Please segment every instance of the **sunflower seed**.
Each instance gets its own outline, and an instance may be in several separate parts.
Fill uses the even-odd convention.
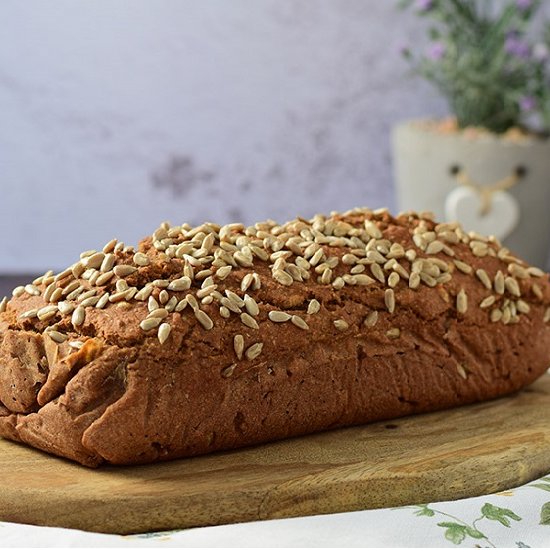
[[[309,327],[307,323],[300,317],[296,315],[292,315],[291,320],[292,323],[299,328],[303,330],[309,330]]]
[[[272,276],[276,281],[285,286],[290,286],[293,282],[293,278],[289,274],[284,271],[280,270],[282,269],[278,269],[273,271]]]
[[[456,305],[457,309],[460,314],[464,314],[467,312],[468,306],[468,300],[466,292],[462,288],[457,295],[456,301]]]
[[[543,298],[543,293],[539,285],[535,283],[533,283],[531,289],[532,287],[533,294],[540,300],[544,299]]]
[[[348,329],[349,328],[349,324],[344,320],[342,319],[338,319],[334,321],[333,322],[333,323],[336,329],[340,331],[344,331]]]
[[[505,281],[505,286],[507,291],[514,296],[518,297],[522,295],[521,294],[519,286],[517,282],[514,278],[510,277],[506,277],[504,283]]]
[[[148,300],[148,311],[150,312],[154,311],[160,307],[160,306],[157,300],[152,296],[150,296]]]
[[[109,301],[109,297],[110,297],[109,293],[104,293],[99,299],[95,305],[96,309],[102,309],[106,306]]]
[[[492,284],[490,279],[487,273],[484,269],[477,269],[476,271],[476,275],[480,281],[486,288],[488,290],[492,289]]]
[[[137,268],[133,266],[124,264],[120,265],[118,265],[113,268],[113,270],[116,276],[121,277],[125,277],[130,275],[136,272]]]
[[[380,265],[376,263],[374,263],[370,265],[370,269],[373,276],[379,281],[383,284],[385,284],[385,276],[383,271]]]
[[[163,323],[159,326],[158,330],[158,334],[157,332],[158,339],[161,345],[165,343],[169,336],[171,331],[171,326],[167,323]]]
[[[414,272],[410,274],[409,281],[409,288],[414,289],[418,288],[420,284],[421,280],[420,274],[416,272]]]
[[[506,325],[510,323],[512,317],[512,313],[509,307],[504,307],[502,313],[502,317],[501,319],[502,323]]]
[[[67,335],[55,330],[49,330],[47,333],[49,337],[57,343],[62,343],[66,341],[67,339]]]
[[[147,300],[150,296],[153,290],[153,286],[147,285],[137,292],[133,299],[135,299],[139,301],[143,301]]]
[[[516,307],[519,312],[524,314],[528,314],[530,311],[530,306],[523,300],[518,300],[516,303]]]
[[[210,295],[217,287],[217,285],[213,284],[200,289],[196,293],[196,298],[201,299],[205,297]]]
[[[545,273],[542,269],[535,267],[528,267],[527,270],[528,274],[535,277],[542,277],[546,274]]]
[[[467,379],[467,373],[463,365],[459,364],[457,364],[456,367],[459,374],[463,379]]]
[[[393,289],[387,289],[385,292],[384,299],[386,307],[389,313],[393,313],[395,309],[395,295]]]
[[[230,310],[226,307],[225,306],[221,306],[219,309],[220,316],[224,318],[229,318],[230,316]]]
[[[73,326],[77,327],[83,324],[85,319],[85,309],[80,305],[73,311],[71,319]]]
[[[550,322],[550,307],[548,307],[545,312],[543,319],[543,322],[546,323]]]
[[[31,284],[27,284],[24,288],[26,293],[30,294],[28,295],[36,296],[40,295],[40,290],[35,285]]]
[[[458,270],[466,274],[471,274],[473,270],[473,268],[465,262],[458,260],[453,260],[453,261]]]
[[[395,288],[399,282],[400,281],[400,277],[398,273],[394,272],[389,275],[387,283],[390,288]]]
[[[232,270],[232,266],[231,265],[227,265],[222,267],[221,267],[216,271],[215,275],[216,275],[218,279],[223,280],[230,274]]]
[[[320,304],[316,299],[312,299],[309,303],[308,305],[307,314],[310,315],[318,313],[320,310],[321,305]]]
[[[99,275],[95,282],[97,286],[102,286],[106,284],[114,275],[114,272],[111,270]]]
[[[0,302],[0,313],[2,313],[6,311],[8,299],[5,296]]]
[[[183,298],[183,299],[179,301],[175,308],[176,313],[177,312],[180,312],[184,310],[187,307],[188,303],[188,302],[187,298]]]
[[[175,308],[178,303],[178,299],[174,296],[172,296],[164,306],[165,308],[168,312],[172,312]]]
[[[109,253],[113,251],[118,241],[116,240],[118,239],[113,239],[107,243],[106,244],[103,248],[102,250],[105,254]]]
[[[494,289],[496,293],[501,295],[504,294],[505,290],[505,281],[503,273],[499,270],[496,274],[494,280]]]
[[[238,334],[234,336],[233,346],[234,344],[234,350],[236,354],[238,359],[241,360],[243,356],[244,348],[244,338],[242,335]]]
[[[148,331],[158,327],[163,319],[161,319],[157,317],[151,317],[144,320],[140,323],[140,328],[145,331]]]
[[[162,319],[166,318],[169,314],[169,312],[164,308],[160,308],[155,310],[148,313],[147,318],[157,318]]]
[[[170,282],[167,286],[168,290],[175,291],[181,291],[188,290],[191,286],[191,279],[186,276],[174,280]]]
[[[57,302],[61,299],[62,295],[62,288],[56,288],[52,293],[49,299],[49,302]]]
[[[438,240],[434,240],[434,241],[429,243],[426,248],[425,252],[427,253],[425,254],[436,254],[440,253],[443,249],[444,248],[444,244]]]
[[[370,328],[374,327],[376,324],[378,320],[378,313],[375,309],[374,311],[369,312],[364,321],[364,325]]]
[[[249,314],[253,316],[257,316],[259,313],[259,308],[255,300],[247,294],[245,294],[244,299],[244,304],[246,309]]]
[[[207,330],[209,330],[213,328],[214,324],[211,318],[203,311],[197,308],[194,312],[196,318],[203,327]]]
[[[386,331],[386,336],[391,339],[396,339],[400,337],[401,332],[399,328],[392,328]]]
[[[38,309],[31,309],[33,310],[29,310],[20,315],[20,319],[34,318],[37,317]]]
[[[495,303],[496,299],[495,297],[491,295],[492,296],[488,296],[481,301],[479,305],[480,308],[483,309],[490,307]]]
[[[256,343],[252,345],[246,350],[245,355],[248,360],[253,360],[257,358],[261,353],[263,348],[263,343]]]
[[[93,254],[84,258],[81,263],[88,269],[97,269],[101,266],[106,254],[102,252],[97,252]]]
[[[254,318],[247,313],[243,312],[240,316],[241,322],[250,328],[254,329],[258,329],[259,328],[258,324]]]
[[[515,263],[510,263],[508,266],[508,272],[514,277],[518,279],[526,279],[530,277],[528,270],[519,265]]]
[[[270,311],[268,314],[268,318],[273,322],[279,323],[281,322],[285,322],[291,319],[292,316],[285,312],[279,311]]]
[[[497,322],[501,320],[503,315],[501,310],[497,308],[491,311],[490,318],[491,322]]]
[[[233,374],[237,366],[237,364],[233,364],[223,369],[221,372],[222,377],[227,378],[231,377]]]
[[[149,258],[146,254],[139,252],[134,255],[133,260],[135,264],[142,267],[147,266],[151,263]]]

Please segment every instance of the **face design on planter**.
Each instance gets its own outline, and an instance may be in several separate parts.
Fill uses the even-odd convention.
[[[457,221],[467,229],[475,228],[478,233],[488,235],[493,235],[501,240],[505,239],[516,227],[520,219],[520,209],[517,201],[514,196],[507,191],[515,185],[524,177],[526,172],[523,167],[517,167],[514,173],[498,181],[488,184],[481,184],[472,179],[465,168],[455,165],[449,171],[456,183],[456,187],[447,196],[445,202],[445,216],[448,221]]]

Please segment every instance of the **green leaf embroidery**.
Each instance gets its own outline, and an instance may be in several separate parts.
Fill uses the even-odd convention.
[[[528,486],[533,487],[534,487],[545,490],[550,492],[550,484],[540,483],[535,483]]]
[[[531,547],[520,541],[515,543],[518,548],[531,548]]]
[[[438,526],[446,528],[445,534],[445,538],[450,541],[457,545],[463,541],[466,536],[467,532],[467,526],[452,522],[442,522],[437,524]]]
[[[542,506],[541,511],[541,515],[540,524],[543,525],[550,525],[550,502],[547,502]]]
[[[466,531],[467,533],[470,537],[478,539],[485,538],[484,534],[478,530],[469,526],[466,526]]]
[[[429,508],[428,507],[427,505],[419,505],[418,508],[419,508],[415,513],[416,516],[424,516],[433,517],[435,514],[435,512]]]
[[[520,517],[512,511],[506,508],[502,508],[493,505],[489,503],[485,503],[481,510],[482,515],[487,519],[497,521],[509,528],[511,524],[510,519],[517,521],[521,521],[521,517]]]

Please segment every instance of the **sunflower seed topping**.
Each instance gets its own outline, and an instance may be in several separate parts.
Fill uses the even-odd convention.
[[[247,313],[243,312],[240,316],[241,322],[250,328],[255,329],[259,329],[258,323],[257,323],[255,319]]]
[[[241,360],[243,356],[244,348],[244,338],[242,335],[238,334],[234,336],[233,346],[234,344],[234,350],[236,354],[238,359]]]
[[[163,323],[159,326],[158,330],[158,334],[157,332],[158,339],[161,345],[164,344],[167,340],[170,334],[171,330],[171,325],[167,323]]]
[[[310,315],[318,313],[320,310],[320,304],[316,299],[312,299],[309,303],[308,305],[307,314]]]
[[[292,316],[285,312],[279,311],[270,311],[268,314],[268,318],[273,322],[278,323],[285,322],[290,320]]]
[[[253,360],[257,358],[261,353],[263,348],[263,343],[256,343],[252,345],[246,350],[245,355],[248,360]]]
[[[393,289],[387,289],[385,292],[384,299],[386,307],[389,313],[393,313],[395,309],[395,295]]]
[[[349,328],[349,324],[344,320],[342,319],[338,319],[334,321],[333,322],[333,323],[336,329],[340,331],[344,331],[348,329]]]
[[[399,328],[394,327],[386,331],[386,336],[391,339],[396,339],[400,337],[401,332]]]
[[[147,266],[151,263],[149,258],[146,254],[139,252],[138,252],[133,256],[133,260],[135,264],[141,267],[143,267]]]
[[[207,313],[202,310],[198,309],[197,308],[194,312],[196,318],[203,327],[204,329],[209,330],[213,328],[214,324],[212,320],[208,315]]]
[[[550,307],[548,307],[545,312],[543,319],[543,322],[546,323],[550,322]]]
[[[302,318],[297,315],[292,315],[291,320],[292,324],[303,330],[309,330],[309,327],[307,323]]]
[[[72,314],[71,321],[74,327],[77,327],[83,324],[85,319],[85,308],[80,305],[74,310]]]
[[[481,309],[485,309],[490,307],[494,304],[496,300],[494,296],[490,295],[485,298],[480,302],[479,306]]]
[[[122,264],[123,265],[118,265],[113,268],[113,270],[116,276],[121,277],[125,277],[134,273],[138,270],[137,269],[136,267],[130,265],[126,265]]]
[[[514,296],[518,297],[522,295],[521,294],[519,286],[515,278],[510,277],[506,277],[504,283],[505,281],[505,286],[507,291]]]
[[[473,270],[473,268],[465,262],[455,259],[453,261],[458,270],[466,274],[471,274]]]
[[[140,328],[145,331],[148,331],[153,329],[159,327],[160,323],[161,323],[162,319],[157,317],[149,317],[141,322],[140,324]]]
[[[6,311],[7,305],[7,301],[8,303],[7,297],[4,297],[0,302],[0,313],[2,313]]]
[[[457,309],[460,314],[465,314],[468,308],[468,301],[466,292],[462,288],[457,295],[456,304]]]
[[[484,269],[477,269],[476,271],[476,275],[480,281],[486,288],[487,290],[491,290],[492,286],[491,280],[490,279],[487,273]]]
[[[57,343],[62,343],[66,341],[68,337],[67,336],[67,335],[55,330],[49,330],[47,333],[49,337]]]
[[[371,328],[375,326],[378,320],[378,311],[374,310],[370,312],[369,312],[364,321],[364,325],[369,328]]]

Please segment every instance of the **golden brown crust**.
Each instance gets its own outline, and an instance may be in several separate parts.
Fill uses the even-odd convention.
[[[91,466],[105,461],[118,464],[149,462],[225,449],[341,426],[450,407],[510,393],[531,382],[548,368],[550,286],[547,275],[527,266],[493,240],[465,233],[455,224],[438,224],[414,214],[393,218],[387,213],[362,210],[305,220],[299,219],[282,226],[269,222],[246,228],[240,226],[162,227],[140,243],[139,252],[112,243],[102,253],[91,252],[60,277],[49,273],[28,287],[18,289],[0,315],[0,434]]]

